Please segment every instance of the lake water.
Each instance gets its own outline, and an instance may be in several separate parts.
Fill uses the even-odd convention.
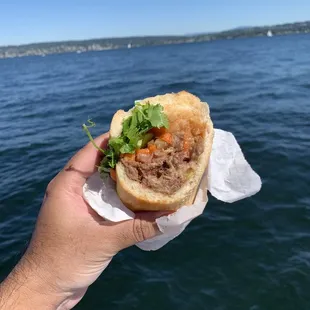
[[[183,90],[190,91],[209,103],[215,127],[233,132],[240,144],[248,161],[263,179],[262,191],[251,198],[232,204],[226,204],[211,198],[203,215],[193,221],[184,233],[159,251],[144,252],[135,247],[125,250],[116,257],[109,267],[91,288],[76,309],[154,309],[263,310],[268,309],[275,310],[310,309],[310,53],[310,35],[296,35],[283,37],[243,39],[195,44],[167,46],[76,54],[54,55],[0,60],[0,278],[4,278],[22,253],[33,229],[45,188],[49,181],[74,153],[88,141],[80,125],[90,117],[98,124],[93,133],[97,135],[107,130],[112,116],[117,109],[131,107],[134,100],[158,94]]]

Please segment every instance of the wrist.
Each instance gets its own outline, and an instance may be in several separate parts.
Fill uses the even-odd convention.
[[[51,281],[50,277],[40,271],[39,268],[33,268],[31,262],[24,257],[0,286],[0,308],[4,310],[9,309],[19,310],[20,309],[26,310],[28,309],[35,310],[37,309],[56,310],[71,309],[65,306],[64,306],[71,297],[71,294],[59,291],[55,285],[51,284],[56,282]]]

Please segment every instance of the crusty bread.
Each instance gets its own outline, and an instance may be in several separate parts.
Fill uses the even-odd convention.
[[[191,205],[195,198],[200,183],[209,161],[212,145],[214,133],[212,122],[210,118],[208,104],[201,102],[199,98],[185,91],[162,95],[144,99],[140,102],[144,104],[148,102],[152,104],[160,104],[164,107],[164,111],[168,118],[170,126],[169,131],[177,131],[178,120],[188,120],[192,129],[196,127],[198,131],[204,130],[206,132],[205,137],[204,152],[200,155],[195,173],[178,191],[171,195],[156,192],[139,183],[128,178],[123,165],[120,161],[116,166],[117,182],[117,193],[124,204],[132,211],[148,211],[169,210],[174,211],[185,205]],[[116,137],[120,135],[122,131],[122,121],[131,114],[131,109],[127,112],[120,110],[114,116],[111,123],[110,132],[111,137]]]

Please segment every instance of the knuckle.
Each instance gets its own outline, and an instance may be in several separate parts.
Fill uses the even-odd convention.
[[[58,176],[55,176],[48,184],[46,188],[45,195],[47,196],[53,192],[55,188],[56,182],[56,177]]]
[[[140,219],[141,218],[135,218],[133,222],[133,231],[134,237],[137,242],[141,242],[147,239],[151,232],[149,223]]]
[[[47,195],[52,191],[54,182],[54,179],[52,179],[48,184],[46,188],[46,193]]]

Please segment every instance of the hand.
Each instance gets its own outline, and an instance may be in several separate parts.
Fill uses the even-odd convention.
[[[73,157],[59,174],[49,183],[30,244],[25,254],[17,266],[0,287],[0,309],[70,309],[80,301],[87,289],[99,276],[109,263],[115,254],[121,250],[144,240],[156,236],[159,232],[155,220],[166,213],[162,212],[148,212],[137,214],[135,219],[116,223],[106,221],[95,213],[84,200],[82,196],[82,188],[87,178],[96,171],[96,166],[100,160],[100,153],[89,143]],[[95,140],[96,144],[106,147],[108,139],[108,134],[104,134]]]

